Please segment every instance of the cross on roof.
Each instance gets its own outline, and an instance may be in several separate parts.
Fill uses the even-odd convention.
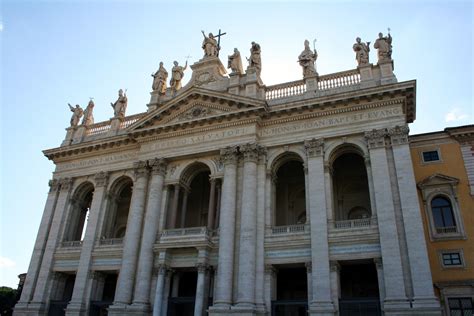
[[[217,56],[219,56],[220,46],[220,37],[227,34],[224,32],[225,33],[221,33],[221,29],[219,29],[219,33],[213,37],[217,37],[218,38],[218,42],[217,47],[218,47]]]

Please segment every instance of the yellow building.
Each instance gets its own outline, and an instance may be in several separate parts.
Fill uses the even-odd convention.
[[[444,315],[450,316],[465,315],[473,315],[474,285],[474,125],[467,125],[424,134],[415,135],[410,137],[410,145],[412,158],[424,225],[433,280],[436,292],[442,304]]]

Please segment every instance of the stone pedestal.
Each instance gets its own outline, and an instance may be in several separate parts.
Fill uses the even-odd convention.
[[[70,128],[66,128],[66,136],[62,143],[61,142],[61,146],[67,146],[71,144],[73,139],[76,128],[77,127],[68,127]]]
[[[110,119],[111,127],[108,133],[108,136],[112,136],[116,135],[118,131],[120,128],[120,126],[123,121],[123,119],[119,118],[112,118]]]
[[[380,67],[380,77],[381,75],[380,82],[382,84],[387,84],[394,83],[398,82],[393,72],[393,61],[391,60],[392,61],[382,62],[377,65]]]
[[[304,78],[304,79],[306,86],[306,93],[316,93],[316,92],[318,89],[318,77],[316,76],[308,76]]]
[[[376,83],[374,79],[373,69],[373,65],[371,64],[367,64],[358,67],[359,72],[360,76],[360,82],[361,88],[367,88],[376,86]]]
[[[205,57],[197,62],[190,66],[192,70],[192,76],[190,80],[182,89],[186,89],[192,86],[196,86],[219,91],[223,91],[227,90],[228,84],[228,78],[226,75],[227,73],[225,68],[218,57]]]
[[[72,140],[72,144],[76,144],[82,142],[83,139],[86,134],[88,127],[84,126],[85,125],[82,125],[78,126],[75,132]]]
[[[238,74],[234,73],[233,73],[229,75],[229,83],[228,92],[232,94],[239,95],[240,93],[240,79],[242,76]]]
[[[256,69],[252,67],[249,67],[246,72],[245,79],[245,96],[253,98],[264,98],[263,83],[260,78],[257,74]]]

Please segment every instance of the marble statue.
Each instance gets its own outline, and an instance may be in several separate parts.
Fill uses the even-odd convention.
[[[241,59],[240,53],[237,48],[234,48],[234,52],[233,54],[228,56],[228,69],[229,67],[232,71],[231,75],[232,74],[242,74],[243,72],[242,60]]]
[[[128,101],[127,97],[121,88],[118,92],[118,98],[115,103],[111,103],[112,108],[113,106],[114,112],[114,118],[119,118],[124,119]]]
[[[154,91],[158,91],[158,93],[162,95],[166,93],[167,84],[166,82],[168,77],[168,73],[164,67],[163,66],[163,62],[160,62],[159,67],[159,69],[155,72],[157,73],[150,75],[154,78],[152,86],[152,90]]]
[[[204,51],[204,58],[209,57],[214,57],[218,56],[218,52],[220,48],[219,49],[217,41],[214,37],[212,33],[209,33],[209,35],[207,38],[206,36],[204,32],[205,31],[201,31],[204,37],[203,44],[202,42],[202,47]]]
[[[94,120],[93,113],[94,103],[92,99],[91,99],[88,104],[85,110],[84,109],[84,114],[82,122],[82,125],[88,126],[94,124]]]
[[[71,127],[75,127],[78,126],[80,119],[83,115],[83,110],[78,103],[75,107],[71,106],[68,102],[68,105],[70,109],[71,112],[73,112],[70,122]]]
[[[353,49],[356,53],[356,59],[358,63],[358,66],[368,65],[369,63],[370,42],[365,43],[361,42],[361,38],[357,36],[356,41],[357,42],[353,45]]]
[[[260,76],[261,70],[261,50],[260,45],[254,42],[251,43],[250,56],[249,63],[249,67],[257,69],[256,70],[257,76]]]
[[[305,49],[301,52],[301,53],[298,58],[298,63],[302,66],[303,72],[303,78],[312,77],[312,76],[316,76],[318,75],[315,68],[315,62],[318,56],[317,52],[314,48],[314,53],[311,49],[309,45],[309,41],[305,39],[304,44]]]
[[[386,37],[383,36],[383,33],[379,32],[379,38],[375,41],[374,46],[374,48],[378,49],[378,63],[383,62],[390,61],[393,59],[391,58],[392,52],[392,38],[390,34]]]
[[[177,61],[174,61],[174,66],[172,69],[172,73],[170,82],[170,86],[174,93],[176,93],[180,88],[181,90],[181,81],[184,76],[184,71],[186,70],[187,66],[187,60],[184,67],[180,66],[179,66]]]

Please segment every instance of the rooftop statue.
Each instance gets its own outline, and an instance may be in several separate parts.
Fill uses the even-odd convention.
[[[356,41],[357,42],[353,45],[353,49],[356,53],[356,59],[358,63],[358,66],[368,65],[369,63],[370,42],[365,43],[361,42],[361,38],[357,36]]]
[[[128,102],[127,97],[124,93],[122,89],[121,88],[118,92],[118,98],[116,102],[111,104],[114,110],[114,118],[118,118],[123,119],[125,116],[125,114]]]
[[[206,36],[204,32],[205,31],[201,31],[204,37],[203,44],[202,42],[202,47],[204,51],[204,57],[202,58],[211,57],[216,57],[218,56],[218,52],[220,48],[217,41],[214,37],[212,33],[209,33],[209,35],[207,38]]]
[[[150,75],[154,78],[152,86],[152,90],[154,91],[158,91],[158,93],[162,95],[166,93],[167,84],[166,82],[168,77],[168,73],[164,67],[163,66],[163,62],[160,62],[159,67],[159,69],[155,72],[157,73]]]
[[[70,123],[71,127],[77,127],[80,120],[80,119],[83,115],[83,109],[78,104],[74,107],[72,106],[68,103],[70,110],[73,114],[70,120]]]
[[[258,77],[259,76],[260,76],[262,64],[261,66],[261,50],[260,45],[254,42],[251,43],[250,55],[250,59],[248,59],[249,63],[249,68],[255,68]]]
[[[234,48],[234,52],[233,54],[228,56],[228,69],[229,67],[232,71],[231,75],[232,74],[241,74],[243,73],[243,69],[241,57],[240,53],[237,48]]]
[[[174,61],[174,66],[172,69],[172,73],[170,82],[170,86],[174,93],[176,93],[180,88],[181,90],[181,81],[184,76],[184,70],[186,70],[187,66],[187,60],[184,67],[180,66],[179,66],[177,61]]]
[[[314,49],[314,53],[310,48],[308,39],[307,41],[306,39],[304,43],[305,48],[301,53],[298,58],[298,63],[302,66],[303,70],[303,78],[312,77],[317,76],[318,74],[315,68],[315,62],[318,56],[316,49]]]
[[[383,62],[391,61],[393,59],[391,58],[392,52],[392,38],[389,32],[387,37],[383,37],[383,33],[379,32],[379,38],[375,41],[374,46],[374,48],[378,49],[378,63]]]
[[[82,121],[82,125],[88,126],[94,124],[94,120],[93,113],[94,103],[92,99],[91,99],[88,104],[85,110],[84,111],[84,116]]]

